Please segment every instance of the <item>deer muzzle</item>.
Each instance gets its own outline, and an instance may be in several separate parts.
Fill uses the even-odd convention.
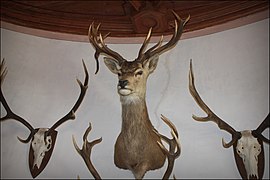
[[[118,85],[118,93],[123,96],[126,96],[131,94],[132,92],[132,90],[127,87],[129,83],[129,81],[127,80],[119,80]]]
[[[127,84],[128,86],[128,80],[119,80],[118,87],[122,89],[124,89]]]

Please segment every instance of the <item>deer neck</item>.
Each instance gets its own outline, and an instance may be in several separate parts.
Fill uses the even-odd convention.
[[[144,97],[142,98],[135,96],[137,97],[133,97],[130,99],[125,99],[125,100],[121,98],[122,108],[122,132],[129,131],[127,130],[133,129],[133,130],[142,128],[146,128],[148,129],[152,127],[148,114],[148,112],[145,99]]]

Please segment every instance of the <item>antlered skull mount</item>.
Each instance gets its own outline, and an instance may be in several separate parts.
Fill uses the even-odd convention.
[[[17,115],[12,111],[3,95],[2,86],[0,88],[0,93],[1,97],[0,101],[5,109],[6,111],[6,115],[0,118],[0,122],[11,119],[18,121],[27,127],[30,131],[28,138],[24,140],[18,137],[19,141],[24,143],[28,143],[31,141],[30,145],[29,156],[29,167],[32,177],[34,178],[41,173],[46,166],[51,156],[56,141],[57,133],[56,128],[63,123],[69,120],[75,120],[75,113],[79,107],[84,98],[88,85],[89,77],[87,69],[85,64],[83,60],[83,64],[85,75],[85,80],[83,85],[80,80],[76,79],[79,85],[81,90],[79,97],[72,109],[63,117],[56,122],[51,128],[38,128],[34,129],[25,119]],[[3,59],[0,65],[0,73],[1,85],[2,85],[4,79],[7,73],[7,68],[5,68],[5,60]]]
[[[194,120],[202,122],[211,121],[215,122],[219,128],[228,132],[232,135],[232,139],[229,143],[225,143],[223,139],[222,140],[223,147],[226,148],[233,146],[234,155],[237,167],[242,178],[245,179],[262,179],[264,171],[264,153],[263,142],[269,144],[269,137],[268,139],[261,134],[267,128],[269,128],[269,113],[264,120],[258,127],[256,130],[251,130],[237,131],[224,121],[215,114],[212,111],[203,101],[195,88],[193,71],[192,66],[192,61],[190,61],[189,82],[189,89],[191,94],[197,103],[201,108],[207,115],[207,117],[202,117],[192,116]]]
[[[238,169],[240,174],[243,179],[253,179],[259,178],[257,179],[262,179],[264,171],[264,154],[263,141],[258,138],[256,138],[252,135],[252,131],[250,130],[240,131],[241,137],[237,142],[233,144],[233,150],[236,163]]]
[[[46,139],[44,138],[45,132],[49,129],[45,128],[41,128],[36,130],[38,131],[35,133],[30,147],[33,152],[34,158],[33,157],[34,161],[32,166],[32,170],[36,165],[38,169],[39,169],[46,152],[47,152],[51,149],[52,145],[52,138],[49,134],[46,138]]]

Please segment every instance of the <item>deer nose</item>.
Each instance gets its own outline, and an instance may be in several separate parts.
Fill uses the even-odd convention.
[[[122,87],[120,88],[126,88],[124,87],[128,84],[128,80],[119,80],[118,86]]]

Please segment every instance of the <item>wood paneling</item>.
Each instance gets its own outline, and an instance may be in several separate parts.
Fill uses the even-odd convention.
[[[172,27],[174,18],[171,12],[172,8],[181,18],[185,18],[190,14],[191,18],[184,31],[184,33],[198,30],[222,24],[233,20],[251,15],[269,9],[269,1],[249,1],[161,1],[143,1],[129,0],[107,1],[25,1],[19,0],[15,1],[11,0],[7,1],[1,1],[1,21],[21,26],[55,32],[65,33],[79,35],[87,35],[89,25],[94,21],[96,24],[101,23],[101,31],[104,33],[111,32],[111,37],[140,37],[145,36],[149,28],[153,25],[153,36],[162,35],[168,35],[172,33]]]

